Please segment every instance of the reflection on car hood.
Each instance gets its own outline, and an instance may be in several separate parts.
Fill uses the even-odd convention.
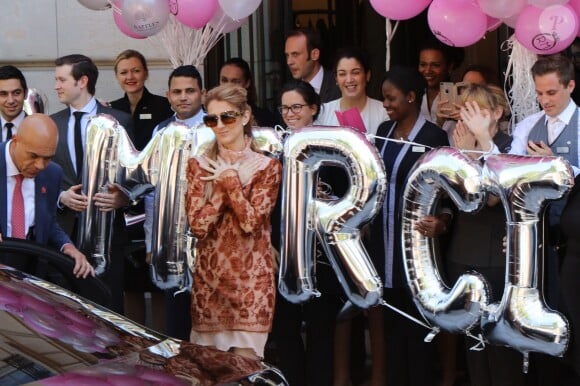
[[[145,383],[172,385],[215,385],[244,380],[246,384],[260,384],[264,379],[270,385],[286,385],[283,376],[276,370],[261,362],[252,360],[229,353],[168,338],[145,328],[61,288],[0,264],[0,355],[0,384],[18,384],[32,381],[34,385],[93,384],[134,384],[130,380]]]

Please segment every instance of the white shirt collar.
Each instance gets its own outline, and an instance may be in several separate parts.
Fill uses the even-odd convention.
[[[9,151],[12,140],[6,141],[5,148],[6,173],[7,177],[14,176],[20,174],[17,168],[12,159]]]
[[[70,110],[72,116],[74,112],[79,111],[80,111],[84,112],[90,116],[92,116],[96,115],[97,111],[97,104],[96,100],[93,96],[87,104],[80,109],[78,110],[75,109],[71,106],[69,106]]]
[[[195,127],[200,124],[203,120],[203,116],[205,116],[205,113],[202,108],[198,113],[191,117],[187,119],[183,120],[179,119],[176,115],[175,118],[176,122],[178,122],[186,124],[189,128]]]
[[[13,123],[15,128],[18,128],[25,117],[25,113],[23,109],[18,116],[11,121],[9,122]],[[4,118],[0,117],[0,127],[2,127],[3,129],[4,126],[8,121],[7,122]]]
[[[323,67],[321,66],[319,70],[315,76],[309,82],[312,86],[315,89],[316,93],[320,93],[320,90],[322,85],[324,73]]]
[[[565,125],[568,125],[577,107],[575,103],[571,98],[570,101],[566,108],[556,117],[561,121],[565,123]],[[547,122],[549,117],[546,113],[545,118],[546,124]]]

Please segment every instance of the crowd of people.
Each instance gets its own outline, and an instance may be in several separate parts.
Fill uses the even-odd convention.
[[[302,304],[292,304],[277,292],[276,258],[280,247],[282,162],[262,154],[252,139],[252,126],[284,126],[288,133],[314,125],[340,126],[342,112],[360,116],[359,130],[365,132],[385,164],[388,182],[384,203],[377,217],[361,231],[363,242],[384,285],[383,300],[409,314],[420,318],[405,283],[401,242],[401,201],[408,176],[418,158],[431,148],[451,145],[481,163],[483,154],[500,153],[565,157],[577,176],[580,167],[578,107],[572,98],[576,83],[573,63],[563,55],[540,57],[530,70],[541,111],[508,128],[510,108],[495,72],[474,63],[459,78],[464,84],[459,101],[448,101],[440,92],[440,82],[447,82],[464,59],[459,51],[431,39],[418,47],[418,67],[394,66],[382,76],[381,101],[368,96],[367,85],[371,76],[367,54],[354,46],[336,51],[333,69],[324,68],[320,62],[323,47],[314,31],[303,29],[289,32],[284,47],[291,80],[281,88],[277,112],[258,106],[252,71],[242,58],[230,58],[220,66],[219,84],[207,91],[196,66],[180,65],[169,74],[166,96],[154,95],[144,86],[149,75],[146,59],[137,50],[125,50],[115,59],[114,72],[124,96],[109,103],[95,99],[98,70],[91,58],[78,53],[55,60],[55,90],[64,109],[51,115],[25,113],[23,107],[28,86],[20,69],[10,65],[0,67],[0,124],[2,131],[0,173],[5,189],[0,189],[0,237],[27,239],[59,249],[74,260],[75,277],[95,276],[94,266],[76,246],[80,215],[92,201],[99,211],[115,213],[110,264],[101,277],[113,294],[109,308],[145,325],[146,319],[145,293],[151,293],[154,329],[180,339],[253,358],[262,358],[279,366],[291,385],[333,386],[354,385],[575,385],[580,384],[580,308],[576,296],[580,245],[574,242],[580,204],[577,186],[567,197],[550,205],[546,219],[545,292],[549,306],[563,312],[570,320],[572,343],[564,359],[534,355],[530,374],[521,372],[522,355],[512,348],[488,345],[483,351],[470,350],[474,343],[460,336],[440,333],[431,344],[424,341],[428,330],[380,305],[338,321],[345,297],[319,240],[315,246],[317,285],[322,295]],[[138,151],[144,149],[152,137],[174,121],[196,128],[201,123],[213,130],[216,142],[202,155],[188,159],[185,208],[191,232],[195,235],[197,257],[191,293],[156,288],[149,277],[154,192],[135,204],[118,185],[111,184],[88,200],[82,184],[88,121],[101,113],[113,115],[124,128]],[[437,238],[442,257],[440,273],[450,287],[463,272],[476,269],[491,283],[491,301],[500,301],[505,283],[505,253],[502,249],[506,217],[497,197],[490,194],[485,208],[476,214],[460,213],[451,202],[442,202],[437,214],[420,219],[416,229],[427,237]],[[320,169],[318,195],[326,199],[340,199],[350,184],[344,169],[326,165]],[[0,262],[27,271],[30,263],[10,255],[0,256]],[[145,222],[128,226],[124,220],[126,214],[145,214]],[[144,248],[130,247],[144,238]]]

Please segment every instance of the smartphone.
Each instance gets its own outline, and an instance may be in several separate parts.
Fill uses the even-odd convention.
[[[455,99],[454,96],[454,83],[452,82],[441,82],[440,85],[440,91],[441,99],[449,101],[450,104],[453,104]]]

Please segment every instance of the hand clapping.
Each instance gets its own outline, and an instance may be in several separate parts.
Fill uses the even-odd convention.
[[[455,129],[453,133],[453,140],[456,148],[463,150],[476,150],[476,140],[473,134],[468,130],[466,126],[462,121],[458,121],[456,125]]]

